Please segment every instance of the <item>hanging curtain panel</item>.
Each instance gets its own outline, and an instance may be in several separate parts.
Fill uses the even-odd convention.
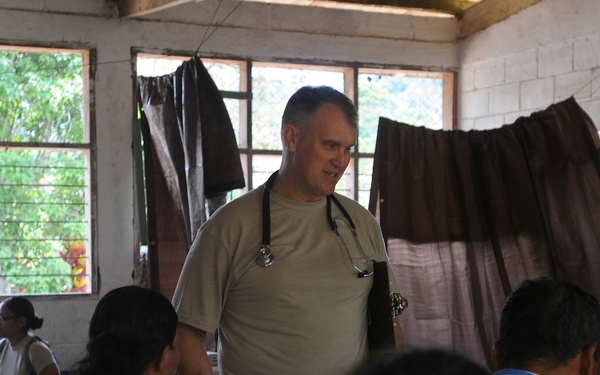
[[[406,346],[447,346],[466,353],[483,364],[490,366],[492,347],[497,338],[500,311],[507,294],[523,279],[545,276],[552,276],[572,282],[600,298],[600,216],[600,167],[598,134],[590,119],[572,97],[499,129],[479,131],[454,131],[432,130],[380,118],[369,210],[379,218],[395,273],[404,295],[409,301],[409,307],[403,317]]]
[[[232,124],[220,92],[199,58],[195,57],[181,65],[173,74],[157,77],[138,77],[139,102],[142,113],[142,126],[144,138],[146,172],[146,186],[149,216],[149,245],[150,282],[152,287],[171,297],[188,250],[198,230],[207,217],[209,205],[214,209],[214,204],[207,204],[207,200],[223,202],[222,195],[227,192],[245,186],[239,151]]]

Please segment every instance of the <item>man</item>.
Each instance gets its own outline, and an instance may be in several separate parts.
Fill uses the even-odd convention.
[[[499,339],[494,346],[494,368],[499,370],[493,375],[509,374],[572,375],[597,374],[598,368],[600,333],[600,307],[597,300],[590,294],[570,283],[549,278],[523,281],[508,297],[501,312]]]
[[[357,139],[357,112],[351,101],[335,89],[324,87],[303,87],[290,98],[283,115],[281,132],[283,151],[280,169],[265,184],[224,206],[203,225],[188,255],[174,297],[174,304],[179,314],[182,355],[178,373],[185,375],[211,374],[203,343],[205,333],[218,331],[220,375],[282,374],[339,375],[346,374],[367,355],[367,299],[372,283],[373,260],[388,262],[380,229],[371,214],[354,201],[334,193],[334,188],[348,165],[352,149]],[[391,292],[399,291],[388,264]],[[402,336],[400,325],[396,323],[397,343],[401,346]],[[356,226],[358,241],[353,238],[350,222]],[[339,238],[332,229],[337,227]]]

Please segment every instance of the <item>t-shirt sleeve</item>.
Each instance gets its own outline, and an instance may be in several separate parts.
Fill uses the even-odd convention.
[[[206,231],[201,233],[192,246],[185,263],[176,288],[173,299],[173,304],[178,314],[180,322],[210,333],[214,333],[218,325],[224,302],[224,295],[227,283],[228,265],[229,260],[226,252],[218,239]]]
[[[36,373],[40,373],[45,367],[51,364],[57,364],[53,354],[49,348],[44,344],[40,342],[35,342],[31,344],[29,350],[29,354],[31,362],[33,368]]]

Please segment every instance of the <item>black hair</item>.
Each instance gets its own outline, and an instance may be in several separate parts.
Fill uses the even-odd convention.
[[[600,349],[600,306],[596,298],[582,289],[568,282],[549,278],[524,280],[508,297],[502,309],[498,344],[500,365],[506,368],[521,368],[532,361],[541,361],[550,368],[554,368],[566,364],[589,344],[598,343]],[[593,357],[598,361],[598,349]]]
[[[10,311],[18,318],[22,317],[26,318],[27,322],[26,326],[27,330],[34,330],[42,327],[44,319],[36,315],[32,304],[29,299],[21,296],[17,296],[13,297],[10,297],[3,301],[4,306]]]
[[[395,352],[382,354],[379,356],[356,369],[355,375],[488,375],[491,373],[465,356],[449,349],[439,348],[416,348],[402,352]]]
[[[150,366],[153,361],[159,358],[164,348],[168,345],[172,347],[176,333],[178,317],[170,301],[157,291],[137,286],[125,286],[110,291],[98,302],[90,323],[86,357],[77,364],[78,375],[138,375]]]
[[[350,123],[352,127],[357,128],[358,124],[358,116],[356,108],[350,99],[340,92],[328,86],[304,86],[295,92],[289,99],[284,111],[282,118],[282,129],[288,124],[292,124],[302,129],[321,106],[326,103],[332,104],[341,109],[345,116],[346,120]]]

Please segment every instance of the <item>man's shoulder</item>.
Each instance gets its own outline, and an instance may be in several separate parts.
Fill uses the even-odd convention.
[[[232,211],[237,211],[242,210],[248,208],[253,208],[257,206],[262,204],[262,194],[263,190],[262,187],[254,189],[227,203],[218,209],[213,215],[214,216],[222,215],[228,213]]]
[[[366,217],[370,219],[374,217],[373,216],[370,211],[363,206],[358,202],[344,195],[338,193],[334,193],[334,196],[340,203],[345,210],[348,211],[351,216],[358,215]]]
[[[336,192],[332,193],[336,199],[345,207],[347,206],[369,212],[360,203],[346,196]]]
[[[219,208],[203,225],[204,227],[225,221],[230,223],[238,220],[243,221],[248,219],[248,217],[253,217],[261,214],[262,210],[261,208],[262,202],[262,187],[260,187],[250,191]]]

